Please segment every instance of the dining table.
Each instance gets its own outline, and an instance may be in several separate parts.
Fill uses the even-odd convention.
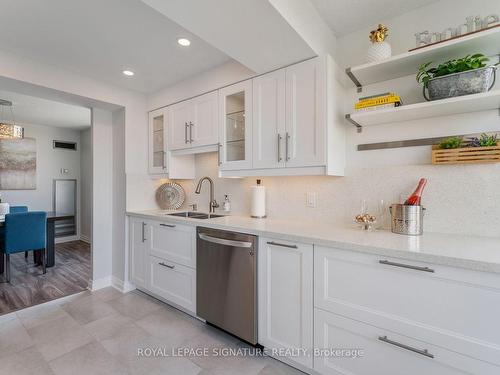
[[[46,267],[53,267],[55,264],[55,225],[56,221],[69,219],[74,218],[74,214],[68,214],[52,211],[47,212],[46,237],[46,242],[47,260]],[[38,251],[34,251],[33,255],[35,264],[41,265],[42,261],[42,250]],[[3,274],[4,270],[4,255],[5,254],[1,253],[0,266],[0,274]],[[1,218],[0,221],[0,227],[3,227],[5,224],[5,219]]]

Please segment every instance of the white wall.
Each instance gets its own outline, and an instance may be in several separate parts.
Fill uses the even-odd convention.
[[[92,221],[92,140],[92,132],[90,128],[80,132],[80,147],[81,161],[80,166],[81,172],[80,195],[80,235],[82,240],[90,242],[92,237],[91,227]]]
[[[92,138],[93,150],[92,167],[93,193],[92,210],[95,214],[92,221],[92,254],[93,284],[105,284],[110,277],[112,270],[113,228],[113,152],[113,131],[112,112],[95,108],[92,111]]]
[[[23,124],[25,131],[25,137],[36,139],[37,154],[36,185],[36,190],[4,190],[0,192],[4,201],[14,205],[27,205],[30,210],[37,210],[52,211],[54,207],[53,204],[53,183],[54,179],[77,179],[77,192],[79,195],[80,189],[80,132],[76,130],[39,125]],[[53,141],[56,140],[74,142],[78,144],[77,151],[73,151],[53,148]],[[60,169],[68,169],[68,174],[62,174]],[[77,224],[80,220],[77,217]]]
[[[338,225],[351,225],[353,217],[359,211],[361,199],[366,199],[372,211],[376,211],[379,201],[398,202],[401,196],[411,193],[420,177],[428,177],[429,183],[424,194],[424,204],[427,209],[425,224],[426,231],[494,236],[500,236],[500,227],[496,222],[500,214],[500,165],[430,166],[430,147],[420,147],[358,152],[357,144],[496,130],[500,130],[497,111],[476,113],[365,128],[362,134],[358,134],[352,125],[347,124],[347,166],[346,177],[267,177],[262,180],[268,189],[267,202],[269,217],[328,221]],[[393,44],[394,54],[414,47],[413,33],[426,29],[441,30],[450,25],[458,25],[470,14],[486,15],[500,12],[500,2],[487,0],[471,3],[463,0],[455,1],[446,0],[390,20],[374,20],[374,24],[384,21],[391,29],[390,40]],[[255,183],[255,178],[235,179],[221,179],[217,177],[217,162],[215,153],[196,156],[196,179],[209,174],[215,181],[217,201],[222,201],[224,194],[230,194],[234,214],[249,214],[249,186]],[[219,69],[179,84],[149,98],[149,109],[195,94],[198,86],[201,93],[218,87],[218,82],[230,79],[235,81],[247,78],[245,74],[236,74],[228,69],[228,76],[224,80],[224,70]],[[337,39],[339,62],[342,68],[363,63],[370,28]],[[365,87],[361,95],[390,91],[399,91],[407,103],[422,101],[421,90],[414,77],[410,76],[376,85]],[[187,193],[185,209],[189,203],[198,202],[202,210],[208,210],[208,190],[198,196],[194,194],[195,181],[180,181]],[[349,113],[358,95],[350,85],[344,98],[334,98],[341,101],[345,100],[345,111]],[[318,208],[305,207],[306,191],[318,193]],[[152,181],[147,185],[153,190],[162,181]],[[150,190],[143,186],[145,192]]]

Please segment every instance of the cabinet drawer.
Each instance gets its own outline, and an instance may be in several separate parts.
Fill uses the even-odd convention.
[[[150,255],[190,267],[196,267],[195,227],[191,226],[168,223],[152,222],[150,226],[149,245],[149,249]]]
[[[194,313],[196,312],[196,272],[194,269],[159,258],[150,255],[149,259],[148,278],[148,288],[151,292],[156,294],[161,297]]]
[[[480,359],[500,364],[500,325],[496,323],[500,312],[500,279],[496,275],[427,264],[329,248],[315,247],[315,306],[342,315],[374,324],[389,324],[400,329],[405,325],[408,332],[416,332],[423,337],[432,337],[431,342]]]
[[[462,374],[491,375],[500,373],[499,367],[423,342],[398,333],[336,315],[319,309],[315,309],[315,350],[340,349],[358,349],[358,351],[345,352],[344,356],[339,356],[316,355],[314,361],[314,369],[322,374],[369,375],[457,375]],[[361,354],[356,358],[352,353]]]

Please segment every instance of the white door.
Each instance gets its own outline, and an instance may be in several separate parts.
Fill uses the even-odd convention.
[[[191,146],[196,147],[211,145],[216,145],[218,142],[218,92],[214,91],[192,99],[191,101],[192,107],[192,119],[190,119],[190,134]]]
[[[129,236],[130,260],[130,278],[137,287],[146,287],[146,263],[147,259],[146,246],[147,237],[146,239],[147,222],[139,218],[129,217]]]
[[[261,237],[259,243],[258,269],[259,323],[259,343],[269,349],[291,349],[302,348],[308,351],[305,355],[289,358],[311,369],[313,365],[311,351],[313,347],[313,246],[309,244],[293,243],[276,239],[265,238]]]
[[[149,174],[166,174],[168,171],[167,167],[166,138],[167,133],[166,124],[166,112],[163,108],[149,113],[148,139],[149,141]]]
[[[315,58],[286,68],[286,114],[285,157],[287,167],[297,167],[320,166],[326,165],[326,65],[325,59]]]
[[[190,136],[190,127],[189,122],[192,121],[192,106],[190,101],[184,101],[168,107],[167,109],[168,119],[168,132],[169,136],[168,143],[168,150],[176,150],[189,148],[191,147]]]
[[[219,164],[221,170],[239,170],[252,168],[252,81],[248,80],[224,88],[219,90]]]
[[[266,74],[252,80],[253,82],[253,168],[258,169],[283,167],[285,164],[285,106],[285,70],[283,69]]]

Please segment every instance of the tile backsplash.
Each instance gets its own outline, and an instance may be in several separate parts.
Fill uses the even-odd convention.
[[[314,176],[286,177],[262,177],[263,183],[267,189],[267,217],[331,222],[337,225],[351,225],[354,215],[359,212],[362,200],[366,200],[370,211],[375,213],[381,200],[390,203],[399,202],[401,196],[405,196],[411,193],[421,177],[427,177],[428,183],[422,199],[426,210],[424,225],[426,231],[500,237],[500,226],[498,222],[500,215],[500,165],[496,164],[477,165],[434,166],[430,165],[394,166],[371,168],[351,168],[344,177]],[[208,210],[208,186],[204,186],[200,195],[193,194],[198,178],[209,175],[215,181],[215,197],[221,204],[226,193],[230,196],[233,214],[247,215],[250,210],[250,186],[255,184],[256,178],[226,179],[218,178],[216,153],[196,155],[197,180],[178,180],[184,188],[187,196],[184,208],[191,203],[198,203],[200,210]],[[317,204],[314,209],[306,205],[306,192],[317,193]]]

